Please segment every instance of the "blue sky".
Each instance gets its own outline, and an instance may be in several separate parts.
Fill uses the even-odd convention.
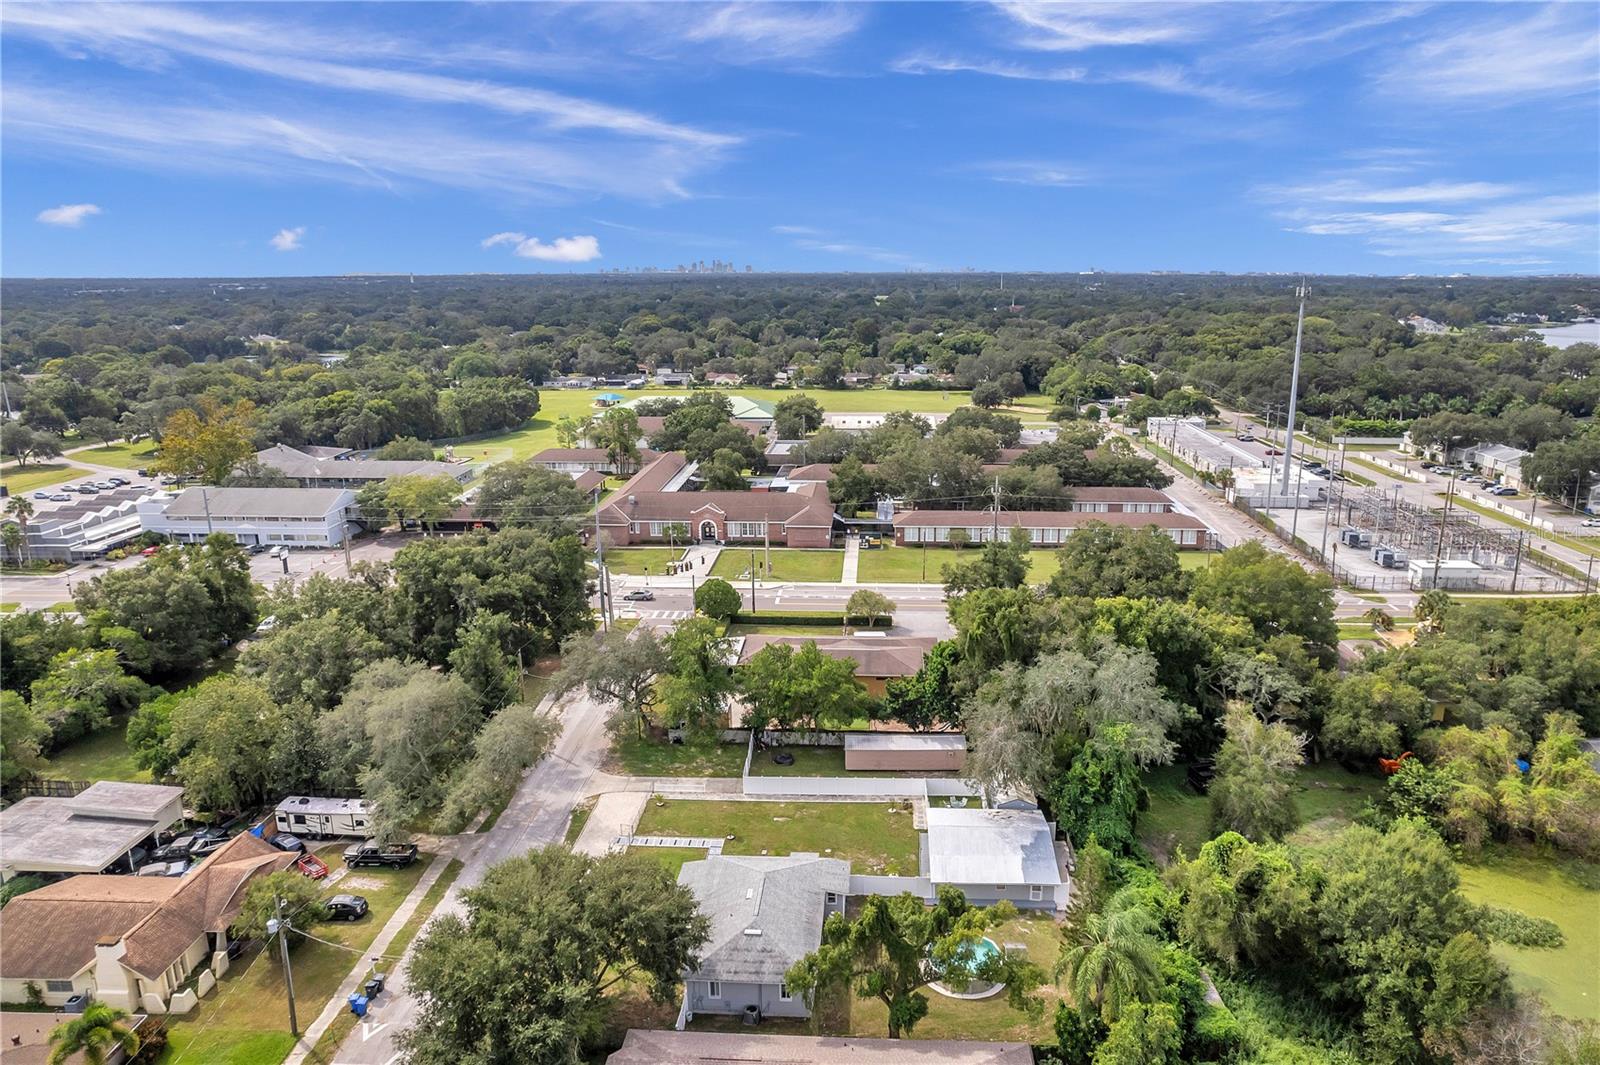
[[[1592,4],[1004,4],[290,4],[120,5],[9,3],[0,14],[4,101],[0,266],[7,276],[236,275],[570,271],[658,266],[718,258],[764,270],[1271,270],[1392,274],[1600,272],[1600,9]]]

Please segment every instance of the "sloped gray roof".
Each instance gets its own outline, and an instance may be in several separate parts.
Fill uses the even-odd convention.
[[[732,983],[780,983],[791,965],[820,945],[826,893],[846,894],[849,886],[849,864],[843,860],[807,855],[768,857],[718,855],[683,865],[678,881],[693,890],[702,912],[709,918],[712,931],[695,977]]]
[[[1053,827],[1037,810],[993,809],[962,809],[931,807],[927,810],[929,877],[936,883],[1015,885],[1056,885],[1064,882],[1055,852]]]

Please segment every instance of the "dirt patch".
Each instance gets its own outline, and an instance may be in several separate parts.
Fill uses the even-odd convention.
[[[374,877],[352,874],[339,881],[342,888],[354,890],[381,890],[388,886],[386,881]]]

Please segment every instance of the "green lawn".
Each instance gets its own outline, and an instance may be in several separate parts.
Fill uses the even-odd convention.
[[[1061,989],[1048,982],[1060,951],[1061,935],[1052,917],[1042,914],[1024,914],[995,928],[987,934],[998,944],[1021,944],[1025,955],[1045,970],[1047,983],[1035,993],[1045,1005],[1037,1020],[1009,1006],[1005,994],[979,1000],[952,999],[925,988],[929,1012],[915,1027],[909,1039],[937,1039],[1009,1041],[1037,1044],[1055,1044],[1053,1021],[1056,1004],[1065,997]],[[878,999],[860,999],[852,996],[848,1004],[848,1033],[860,1037],[883,1037],[887,1035],[887,1011]]]
[[[1138,815],[1138,835],[1148,850],[1161,861],[1172,859],[1180,845],[1191,859],[1211,836],[1209,799],[1192,791],[1186,782],[1186,766],[1165,766],[1148,771],[1142,780],[1150,798],[1149,807]],[[1351,773],[1332,761],[1300,768],[1294,794],[1301,823],[1289,840],[1314,847],[1351,823],[1369,799],[1379,796],[1384,785],[1381,776]]]
[[[781,581],[837,583],[842,577],[844,551],[836,549],[830,550],[774,549],[769,552],[772,571],[770,576],[757,572],[758,579]],[[758,546],[754,548],[734,547],[722,549],[709,575],[731,581],[748,580],[752,556],[758,569],[764,567],[768,554]]]
[[[751,766],[752,776],[804,776],[903,777],[908,774],[886,771],[847,771],[845,767],[845,752],[843,746],[815,746],[795,745],[782,748],[795,758],[792,765],[780,765],[773,762],[771,750],[756,752]],[[939,775],[924,773],[916,775]]]
[[[699,848],[655,847],[635,847],[629,849],[634,853],[646,854],[662,863],[676,879],[685,863],[705,859],[709,851]]]
[[[608,771],[634,776],[691,776],[706,777],[739,776],[742,772],[746,747],[742,744],[702,743],[673,745],[658,739],[640,739],[636,736],[614,741],[607,765]]]
[[[0,482],[14,495],[39,489],[84,476],[90,476],[90,471],[62,462],[50,463],[37,463],[21,469],[13,465],[0,470]]]
[[[738,623],[727,626],[725,634],[731,638],[753,635],[811,636],[815,637],[838,636],[843,633],[839,625],[814,625],[752,624]]]
[[[278,1065],[295,1042],[287,1031],[287,1001],[284,979],[275,944],[264,956],[259,944],[246,951],[219,981],[216,989],[191,1014],[169,1020],[170,1043],[161,1062],[204,1062],[208,1065]],[[316,927],[315,935],[359,952],[366,948],[423,874],[430,856],[403,870],[363,869],[327,889],[327,893],[352,892],[365,896],[370,904],[370,914],[356,922],[332,922]],[[362,955],[308,939],[290,946],[297,1003],[302,1024],[309,1024]],[[324,860],[336,861],[342,843],[321,850]]]
[[[666,574],[668,563],[680,560],[683,554],[683,549],[646,547],[642,548],[625,548],[607,549],[604,556],[607,569],[615,574],[660,576]]]
[[[1595,975],[1600,952],[1600,872],[1573,859],[1559,859],[1529,848],[1494,847],[1486,851],[1480,859],[1460,865],[1464,893],[1474,901],[1513,909],[1558,923],[1566,937],[1562,947],[1552,950],[1495,945],[1494,951],[1510,968],[1513,986],[1520,991],[1540,993],[1555,1012],[1577,1020],[1600,1021],[1600,982]]]
[[[785,855],[794,852],[829,852],[831,856],[851,861],[856,872],[895,875],[917,875],[918,843],[909,803],[830,803],[687,800],[668,800],[660,807],[652,800],[645,808],[635,834],[719,837],[733,834],[735,839],[725,844],[724,853]]]
[[[107,446],[91,447],[78,452],[84,461],[100,465],[129,469],[143,468],[156,458],[157,447],[154,441],[146,439],[135,443],[120,443]]]
[[[125,738],[127,722],[121,721],[73,742],[49,756],[48,776],[59,779],[151,783],[151,773],[137,766]]]
[[[569,847],[575,843],[593,812],[596,800],[592,798],[581,801],[571,813],[564,837],[564,841]]]
[[[595,413],[594,398],[609,389],[574,390],[545,388],[540,390],[540,411],[529,423],[518,429],[454,445],[455,455],[474,461],[501,461],[524,458],[546,448],[558,446],[554,427],[562,416],[583,418]],[[828,412],[886,412],[902,410],[924,413],[951,411],[968,404],[968,393],[954,390],[947,392],[875,389],[829,390],[740,388],[727,390],[727,394],[774,403],[799,395],[810,395]],[[1023,406],[1010,411],[1023,416],[1047,414],[1051,403],[1035,394],[1019,401]],[[688,396],[688,389],[652,389],[626,391],[628,398]]]
[[[0,602],[0,613],[9,613],[20,609],[20,603],[14,602]]]

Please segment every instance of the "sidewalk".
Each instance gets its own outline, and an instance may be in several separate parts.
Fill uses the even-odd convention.
[[[846,536],[842,576],[840,581],[842,585],[853,586],[858,584],[858,577],[861,545],[859,536]]]
[[[366,981],[371,967],[370,959],[384,953],[419,906],[429,890],[444,872],[455,855],[455,847],[448,851],[437,853],[426,870],[406,898],[390,918],[316,1018],[305,1030],[285,1061],[285,1065],[302,1065],[321,1037],[348,1006],[348,997]],[[398,961],[386,967],[391,987]]]

